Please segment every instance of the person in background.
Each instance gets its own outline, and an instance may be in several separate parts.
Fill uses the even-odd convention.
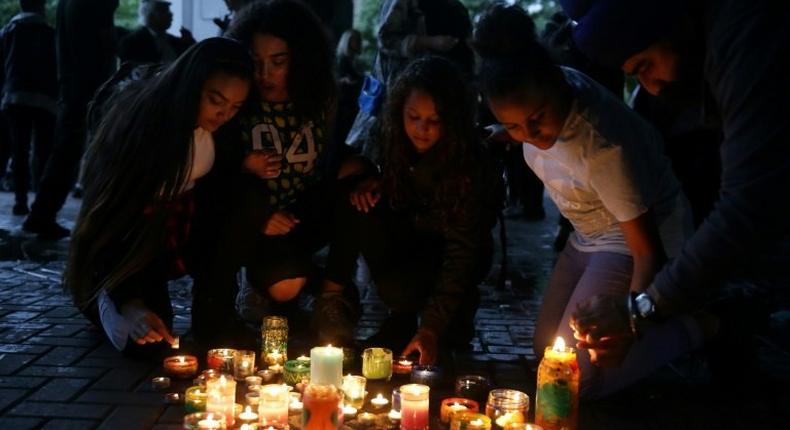
[[[23,230],[36,234],[41,240],[59,240],[69,235],[69,230],[58,224],[56,218],[77,178],[85,143],[85,130],[87,106],[98,87],[113,74],[116,64],[113,14],[118,4],[117,0],[59,0],[56,16],[56,46],[59,93],[55,140],[50,156],[44,169],[30,213],[23,223]]]
[[[111,106],[102,120],[86,153],[83,202],[72,239],[64,283],[78,307],[93,323],[102,328],[113,345],[119,350],[133,354],[144,354],[150,349],[139,346],[174,340],[171,331],[173,314],[166,281],[185,275],[188,269],[201,270],[192,264],[206,248],[196,245],[191,223],[195,206],[193,190],[212,169],[215,162],[215,146],[212,134],[234,116],[246,99],[252,81],[252,62],[246,49],[230,39],[215,38],[205,40],[186,51],[179,59],[150,79],[132,82],[113,98]]]
[[[343,144],[351,127],[359,109],[357,100],[364,80],[364,75],[360,70],[357,60],[362,48],[361,34],[355,30],[347,30],[341,36],[337,46],[336,59],[336,64],[338,87],[338,110],[335,122],[334,132],[335,144]]]
[[[344,344],[352,341],[358,305],[348,301],[346,291],[356,286],[350,281],[357,258],[361,254],[369,267],[378,295],[389,308],[390,313],[377,334],[366,341],[372,345],[384,345],[408,355],[418,353],[420,364],[435,364],[441,346],[465,348],[474,335],[474,316],[479,303],[478,285],[490,270],[493,252],[492,230],[501,204],[501,187],[491,158],[478,136],[473,118],[475,105],[472,91],[458,67],[443,57],[425,56],[409,64],[395,80],[384,113],[384,155],[380,174],[372,163],[360,175],[360,182],[350,194],[341,196],[334,219],[336,225],[328,259],[326,279],[321,297],[317,300],[313,319],[322,341]]]
[[[219,35],[224,35],[228,29],[234,17],[240,9],[247,5],[251,0],[224,0],[228,13],[221,18],[217,17],[213,18],[212,21],[219,29]]]
[[[173,61],[190,46],[196,42],[190,31],[183,27],[179,30],[181,34],[178,38],[167,33],[172,23],[173,15],[170,9],[171,2],[163,0],[141,0],[139,8],[139,16],[143,26],[127,35],[119,42],[118,53],[121,62],[132,62],[137,64],[154,63],[168,63]]]
[[[634,337],[628,327],[639,328],[653,320],[662,320],[703,308],[716,315],[718,323],[712,324],[711,365],[723,383],[731,383],[733,374],[743,375],[742,381],[750,379],[742,366],[755,358],[752,335],[777,305],[788,302],[790,259],[790,199],[785,197],[790,186],[790,130],[788,101],[790,93],[786,75],[790,59],[790,5],[786,2],[764,1],[693,1],[561,0],[565,12],[578,23],[573,36],[582,52],[597,62],[614,66],[637,78],[645,91],[677,107],[696,106],[707,116],[717,118],[722,136],[720,149],[721,167],[718,201],[679,254],[652,278],[644,278],[635,287],[630,303],[621,298],[597,298],[577,312],[576,324],[580,345],[613,362],[620,361]],[[600,312],[604,308],[625,309],[631,304],[632,313]]]
[[[57,91],[55,32],[45,21],[45,0],[19,0],[21,12],[13,17],[7,25],[0,30],[0,72],[2,85],[0,106],[8,119],[11,142],[15,198],[13,215],[25,215],[29,213],[28,202],[28,190],[32,180],[36,183],[51,150],[54,133]],[[32,176],[29,157],[32,138],[35,134],[35,140]]]

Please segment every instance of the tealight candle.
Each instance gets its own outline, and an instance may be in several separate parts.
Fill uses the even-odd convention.
[[[562,428],[577,429],[578,414],[580,373],[574,349],[566,346],[563,338],[558,336],[553,346],[545,349],[544,356],[538,367],[536,397],[535,423],[547,429]]]
[[[170,378],[166,377],[154,377],[151,381],[153,388],[159,390],[163,390],[169,388],[171,384],[171,382]]]
[[[343,381],[342,390],[345,395],[346,401],[349,405],[359,409],[363,406],[366,393],[365,389],[366,387],[366,378],[362,376],[352,375],[349,374],[343,377]]]
[[[362,413],[357,416],[357,421],[361,424],[370,425],[376,422],[376,415],[371,413],[365,412]]]
[[[429,426],[429,395],[430,387],[418,384],[408,384],[400,387],[401,395],[401,430],[428,430]]]
[[[362,374],[367,378],[373,380],[385,379],[388,380],[392,377],[392,351],[385,348],[368,348],[364,350],[362,357]]]
[[[303,404],[300,400],[296,400],[292,399],[289,404],[289,413],[292,413],[299,414],[302,412],[303,408]]]
[[[207,393],[203,387],[199,386],[194,386],[186,389],[185,396],[185,401],[184,408],[186,413],[204,412],[206,408]]]
[[[268,369],[264,369],[257,372],[257,375],[262,378],[262,382],[271,382],[275,375],[275,373]]]
[[[479,405],[484,405],[491,390],[491,383],[489,379],[484,376],[478,375],[461,375],[456,379],[455,386],[455,397],[472,399],[478,402]]]
[[[235,351],[234,349],[224,348],[212,349],[207,352],[207,366],[211,369],[215,370],[221,373],[233,374],[233,359]]]
[[[261,376],[248,376],[246,377],[245,378],[245,383],[247,387],[251,386],[252,385],[262,385],[263,379]]]
[[[197,372],[198,368],[198,362],[196,357],[189,355],[179,355],[165,358],[163,365],[165,371],[169,376],[184,379],[192,378]]]
[[[232,426],[234,422],[235,408],[236,381],[231,378],[227,378],[223,374],[219,378],[207,380],[207,392],[206,411],[224,415],[227,423]]]
[[[419,384],[433,386],[439,382],[441,378],[441,370],[438,366],[422,365],[416,365],[418,366],[413,366],[411,376],[411,382],[414,384]]]
[[[377,396],[370,401],[376,410],[377,409],[381,408],[388,404],[390,402],[385,398],[383,397],[381,393],[380,392]]]
[[[306,356],[302,355],[300,355],[297,359],[298,361],[303,363],[305,364],[309,364],[310,362],[310,358]]]
[[[397,361],[393,362],[392,369],[393,373],[401,375],[406,375],[410,374],[412,370],[413,362],[406,357],[400,356]]]
[[[224,429],[227,427],[225,417],[221,414],[202,412],[198,412],[185,415],[183,422],[183,428],[189,430],[218,429]]]
[[[260,400],[260,395],[259,391],[251,391],[245,394],[245,399],[247,404],[255,407],[259,406]]]
[[[450,423],[453,414],[459,412],[479,412],[479,405],[475,400],[460,398],[446,398],[441,403],[440,418],[443,423]]]
[[[392,422],[397,424],[401,419],[401,414],[399,410],[392,409],[388,414],[388,417]]]
[[[167,393],[165,396],[165,403],[170,404],[180,404],[183,400],[183,396],[179,393]]]
[[[460,412],[453,415],[450,427],[451,430],[491,430],[491,418],[482,414],[471,412]]]
[[[343,353],[342,349],[333,347],[330,345],[326,347],[316,347],[311,349],[311,370],[310,377],[311,383],[319,385],[334,385],[337,387],[342,387],[342,377]]]
[[[356,415],[358,410],[354,407],[349,405],[345,405],[342,409],[343,411],[344,419],[353,419]]]
[[[247,406],[243,412],[238,415],[238,420],[243,424],[247,424],[257,422],[259,417],[257,413],[253,412],[251,406]]]

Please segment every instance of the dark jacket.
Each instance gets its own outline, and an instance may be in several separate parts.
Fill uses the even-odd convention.
[[[469,173],[470,190],[463,199],[457,202],[455,210],[449,213],[438,204],[435,195],[446,169],[433,151],[429,151],[417,160],[410,168],[408,186],[410,190],[404,210],[410,217],[417,232],[440,239],[443,244],[442,262],[436,286],[421,315],[421,326],[441,334],[459,310],[467,294],[472,291],[488,272],[493,252],[493,241],[491,233],[503,201],[501,180],[487,151],[481,146],[474,158],[475,162]]]
[[[665,309],[669,312],[692,299],[698,303],[706,286],[714,286],[738,274],[758,281],[762,278],[772,283],[783,276],[786,281],[777,283],[786,289],[790,255],[787,244],[790,233],[788,191],[790,187],[790,109],[787,103],[790,98],[790,88],[786,77],[790,58],[790,6],[787,2],[718,0],[707,2],[703,25],[705,40],[704,81],[714,101],[708,107],[716,110],[721,119],[723,138],[721,150],[722,169],[718,203],[696,232],[686,243],[678,257],[659,272],[649,290],[659,310]]]
[[[18,105],[46,109],[54,114],[57,95],[56,59],[55,46],[55,32],[46,22],[42,15],[31,13],[20,13],[12,18],[7,25],[0,30],[0,78],[3,108],[13,105]]]
[[[141,27],[124,37],[120,42],[118,56],[122,62],[132,62],[138,64],[166,62],[162,52],[158,47],[154,36],[150,30],[145,27]],[[189,43],[184,43],[181,39],[166,33],[165,38],[172,48],[175,55],[178,56],[186,50],[190,45]]]
[[[56,18],[56,41],[58,73],[61,95],[67,103],[73,103],[80,105],[89,101],[98,87],[113,74],[115,67],[115,49],[116,45],[113,15],[118,5],[118,0],[59,0]]]

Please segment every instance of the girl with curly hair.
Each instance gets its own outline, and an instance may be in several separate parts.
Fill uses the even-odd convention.
[[[329,340],[347,338],[353,331],[355,308],[340,293],[349,282],[349,274],[359,253],[365,258],[380,297],[390,309],[391,316],[369,342],[403,350],[403,355],[419,352],[421,363],[433,363],[437,360],[439,338],[453,345],[467,344],[473,335],[473,321],[479,298],[477,285],[489,271],[493,247],[491,234],[500,200],[496,192],[497,176],[490,159],[476,132],[472,92],[456,66],[446,59],[428,55],[409,64],[395,82],[384,111],[384,132],[385,154],[380,175],[374,168],[338,206],[335,220],[337,227],[327,266],[327,282],[321,299],[317,301],[315,320],[322,322],[320,333]]]

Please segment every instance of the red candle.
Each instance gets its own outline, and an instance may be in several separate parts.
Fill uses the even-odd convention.
[[[173,377],[184,379],[191,378],[197,373],[198,367],[198,362],[196,356],[186,355],[179,355],[165,358],[163,365],[166,374]]]
[[[440,418],[443,423],[450,423],[453,413],[458,412],[471,412],[475,413],[479,411],[479,404],[475,401],[470,399],[454,397],[445,399],[441,402]]]
[[[393,373],[398,374],[410,374],[412,370],[413,361],[405,357],[399,357],[393,364]]]

